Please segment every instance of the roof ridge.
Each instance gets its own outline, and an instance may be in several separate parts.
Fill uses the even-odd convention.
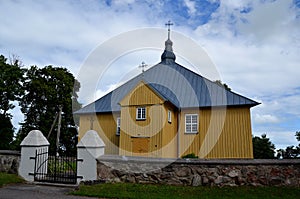
[[[119,105],[117,104],[130,90],[136,86],[138,82],[143,81],[152,88],[160,95],[179,108],[192,107],[226,106],[250,106],[250,107],[258,105],[259,103],[249,98],[230,90],[228,90],[215,82],[175,62],[161,62],[151,67],[143,73],[138,74],[93,102],[85,106],[81,109],[75,112],[76,113],[107,112],[120,111]],[[162,68],[169,67],[177,72],[185,78],[186,78],[193,91],[189,91],[185,85],[177,81],[171,72],[171,77],[167,76],[160,68]],[[164,82],[166,81],[175,86],[170,89]],[[186,96],[191,94],[196,96],[193,98],[186,98]],[[116,99],[118,102],[112,102]],[[116,95],[113,95],[114,91]],[[220,93],[225,93],[221,95]]]

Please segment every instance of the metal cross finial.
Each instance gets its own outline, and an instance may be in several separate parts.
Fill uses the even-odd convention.
[[[169,19],[168,23],[164,24],[167,26],[168,26],[168,39],[170,39],[170,26],[175,25],[172,23],[171,22]]]
[[[144,70],[146,66],[147,68],[147,64],[144,63],[146,62],[142,62],[140,66],[139,64],[139,68],[142,68],[142,73],[144,73]]]

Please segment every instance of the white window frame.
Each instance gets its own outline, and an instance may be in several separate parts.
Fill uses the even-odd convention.
[[[168,122],[171,123],[172,121],[172,114],[171,110],[168,110]]]
[[[199,123],[199,118],[198,114],[185,114],[185,133],[190,134],[194,134],[198,133]],[[195,122],[193,122],[193,117],[196,116],[197,121]],[[188,124],[187,119],[189,117],[190,117],[190,121]],[[196,125],[196,130],[193,130],[193,126],[194,128]]]
[[[138,107],[136,110],[136,120],[146,120],[146,107]]]
[[[120,131],[121,119],[120,117],[117,117],[116,124],[116,135],[120,135]]]

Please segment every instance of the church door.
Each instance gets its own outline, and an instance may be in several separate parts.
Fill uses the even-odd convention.
[[[147,156],[147,154],[149,151],[149,146],[150,138],[138,137],[134,137],[136,138],[132,138],[132,153],[133,151],[134,155],[141,156]]]

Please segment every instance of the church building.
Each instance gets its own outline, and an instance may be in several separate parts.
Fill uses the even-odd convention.
[[[165,45],[165,49],[161,56],[161,62],[146,70],[109,93],[74,113],[80,116],[79,139],[91,128],[97,132],[106,145],[105,154],[111,154],[123,156],[137,156],[167,158],[179,158],[185,155],[193,153],[200,158],[253,158],[251,121],[250,108],[260,104],[255,101],[231,91],[231,90],[196,73],[175,62],[176,58],[172,48],[173,44],[169,35]],[[94,121],[91,127],[91,120]]]

